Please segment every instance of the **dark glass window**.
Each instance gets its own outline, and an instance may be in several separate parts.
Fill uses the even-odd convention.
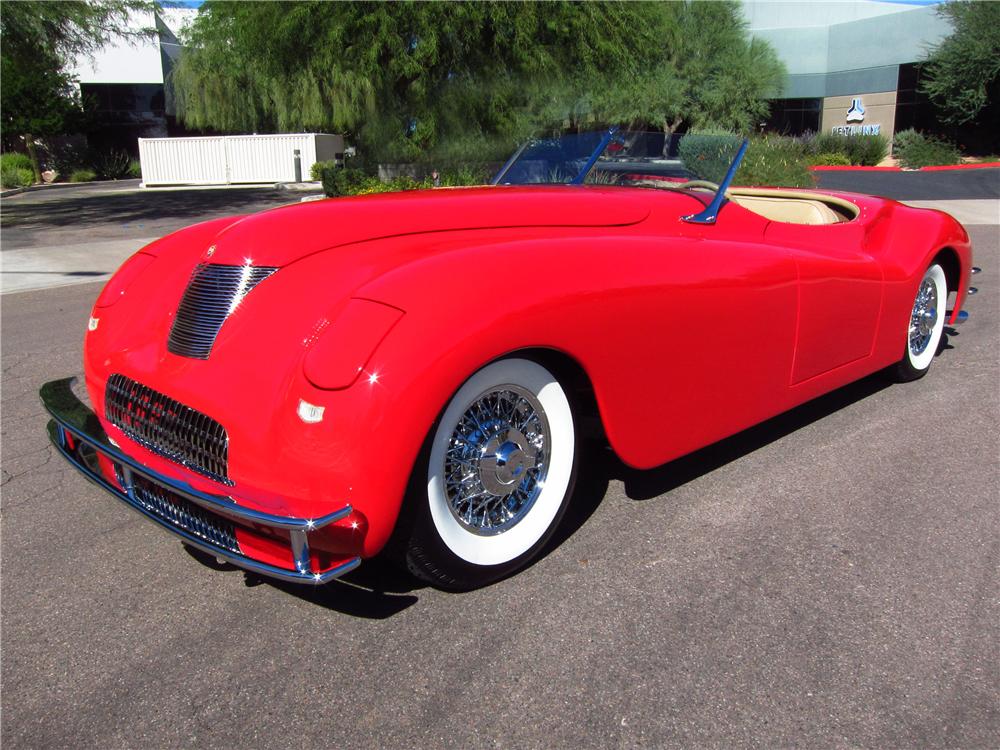
[[[82,83],[81,94],[85,104],[90,110],[100,115],[108,122],[130,122],[150,116],[160,118],[165,117],[165,103],[164,88],[162,84],[108,84]]]
[[[763,125],[765,130],[791,135],[800,135],[806,132],[814,132],[819,130],[822,108],[822,98],[796,98],[792,99],[772,100],[770,104],[770,114],[767,120]]]
[[[897,91],[897,102],[894,128],[896,133],[911,128],[923,131],[935,131],[939,129],[938,118],[933,106],[926,94],[918,90],[921,79],[921,67],[918,63],[900,64]]]

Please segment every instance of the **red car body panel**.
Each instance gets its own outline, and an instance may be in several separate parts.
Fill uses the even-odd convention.
[[[590,379],[608,440],[622,461],[639,469],[660,465],[900,360],[918,280],[940,252],[951,253],[961,290],[967,289],[972,257],[967,234],[950,216],[865,196],[841,195],[861,209],[854,221],[820,227],[777,223],[729,202],[713,226],[689,224],[680,218],[702,208],[704,194],[634,188],[580,186],[449,189],[321,201],[197,225],[155,242],[143,251],[155,256],[109,307],[94,307],[99,327],[86,335],[85,370],[91,401],[106,430],[126,452],[158,472],[206,492],[223,492],[260,511],[304,517],[319,516],[349,502],[353,515],[324,529],[314,551],[320,566],[351,555],[374,556],[392,533],[414,460],[440,411],[465,379],[486,363],[520,349],[549,349],[574,360]],[[198,475],[134,443],[104,418],[104,387],[112,373],[121,373],[218,420],[228,430],[230,488]],[[176,308],[196,263],[209,262],[277,266],[279,270],[253,290],[223,324],[208,360],[189,359],[166,350]],[[239,540],[246,553],[287,567],[291,558],[281,535],[243,533]],[[300,401],[323,408],[323,421],[306,424],[296,412]],[[956,316],[965,295],[960,291],[953,305]]]

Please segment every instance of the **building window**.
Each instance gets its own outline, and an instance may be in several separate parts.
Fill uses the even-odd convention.
[[[895,133],[911,128],[923,131],[935,131],[939,129],[937,114],[927,95],[919,90],[919,85],[921,81],[921,67],[917,62],[899,65],[899,74],[897,88],[897,99],[895,121]]]
[[[165,103],[164,88],[162,84],[127,84],[81,83],[81,95],[85,106],[107,123],[137,123],[154,120],[162,120],[165,116]]]
[[[766,130],[788,135],[800,135],[807,132],[814,132],[819,131],[822,108],[822,98],[800,98],[792,99],[774,100],[770,102],[770,114],[763,126]]]

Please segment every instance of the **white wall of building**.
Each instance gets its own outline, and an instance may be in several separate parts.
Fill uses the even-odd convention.
[[[72,70],[80,83],[124,83],[128,84],[147,83],[164,84],[164,79],[159,37],[155,32],[155,20],[152,12],[134,14],[130,20],[129,27],[133,30],[154,29],[154,33],[141,39],[116,38],[111,41],[92,56],[84,56],[78,59]],[[175,35],[196,16],[196,9],[172,8],[159,11],[160,18]]]

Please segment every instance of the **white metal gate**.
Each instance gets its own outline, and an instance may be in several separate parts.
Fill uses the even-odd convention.
[[[343,158],[343,136],[324,134],[281,134],[276,135],[256,135],[138,139],[143,183],[148,186],[155,185],[261,183],[292,182],[295,178],[294,150],[300,150],[302,180],[308,180],[314,162]]]

